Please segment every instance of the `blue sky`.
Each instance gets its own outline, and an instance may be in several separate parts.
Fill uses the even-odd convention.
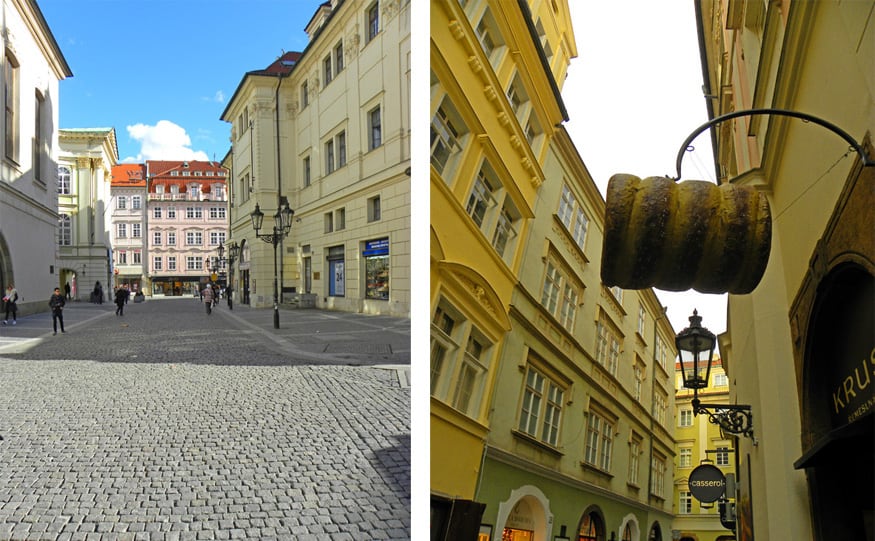
[[[285,51],[302,51],[308,42],[304,28],[322,1],[305,0],[37,0],[40,8],[74,75],[60,82],[60,128],[114,127],[117,133],[120,162],[142,162],[148,159],[176,159],[221,160],[230,148],[230,125],[219,118],[246,72],[266,67]]]

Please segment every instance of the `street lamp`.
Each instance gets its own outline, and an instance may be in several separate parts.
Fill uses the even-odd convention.
[[[279,310],[278,308],[279,300],[277,258],[277,247],[279,242],[288,235],[291,228],[294,212],[286,202],[281,210],[279,208],[274,216],[274,224],[272,229],[272,233],[262,235],[258,233],[262,226],[264,218],[264,213],[260,211],[259,203],[256,203],[255,209],[250,215],[251,220],[256,237],[264,241],[273,245],[274,259],[274,328],[279,329]]]
[[[217,247],[218,258],[216,261],[216,273],[220,264],[223,265],[227,262],[229,267],[228,274],[228,281],[226,289],[229,289],[228,293],[228,305],[229,309],[233,310],[233,304],[232,300],[233,288],[232,284],[233,280],[233,267],[234,261],[239,254],[240,247],[233,241],[228,247],[229,258],[223,258],[226,249],[223,243]]]
[[[753,432],[751,407],[747,405],[721,405],[715,404],[703,405],[698,398],[698,390],[707,387],[711,369],[713,354],[716,343],[716,336],[707,329],[701,326],[702,317],[694,310],[693,315],[689,318],[690,326],[682,330],[675,338],[682,373],[683,387],[694,391],[692,403],[694,415],[705,414],[709,416],[709,421],[720,426],[725,432],[744,435],[754,439]]]

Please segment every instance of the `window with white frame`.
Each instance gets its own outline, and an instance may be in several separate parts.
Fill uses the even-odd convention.
[[[153,218],[157,219],[161,219],[162,217],[162,207],[154,207],[153,210]]]
[[[34,129],[32,145],[32,168],[33,178],[41,183],[45,183],[43,176],[43,163],[44,149],[48,146],[46,138],[48,131],[44,125],[44,118],[48,117],[46,109],[46,100],[44,94],[38,90],[35,91],[34,112]]]
[[[210,246],[218,246],[224,244],[226,239],[226,232],[210,232]]]
[[[153,245],[161,245],[162,243],[162,233],[158,231],[154,231],[156,232],[153,232]]]
[[[517,225],[521,219],[521,215],[514,204],[498,175],[488,161],[484,160],[471,188],[466,205],[466,211],[490,243],[502,259],[508,260],[516,244],[517,232]]]
[[[431,163],[441,175],[445,182],[449,183],[452,179],[452,173],[456,158],[461,151],[464,139],[469,132],[461,116],[449,98],[445,96],[433,116],[430,129]]]
[[[132,226],[132,238],[141,238],[142,224],[138,223],[133,223]]]
[[[58,166],[58,195],[71,195],[71,171],[69,167],[65,166]]]
[[[633,396],[636,400],[640,401],[642,397],[643,386],[643,382],[645,378],[645,364],[636,356],[636,361],[633,367]]]
[[[186,270],[191,271],[199,271],[204,269],[203,261],[200,257],[196,256],[186,256]]]
[[[311,159],[309,155],[308,155],[303,158],[302,162],[303,184],[305,188],[311,185]]]
[[[367,206],[368,218],[368,222],[381,221],[381,199],[379,195],[373,197],[368,199]]]
[[[201,184],[189,184],[188,190],[188,194],[191,199],[196,200],[200,200],[201,196]],[[186,173],[188,172],[184,172],[184,174]]]
[[[117,252],[117,264],[120,265],[126,265],[128,261],[127,260],[127,253],[125,250],[121,250]]]
[[[163,269],[163,260],[161,256],[153,256],[153,271],[162,271]]]
[[[186,245],[191,246],[199,246],[203,244],[203,233],[199,231],[187,231],[186,234]]]
[[[623,290],[618,286],[614,286],[610,288],[610,290],[612,294],[619,304],[622,305],[623,295]]]
[[[715,460],[715,464],[718,466],[729,466],[730,464],[729,458],[730,452],[730,448],[726,445],[721,445],[716,448],[717,449]]]
[[[431,392],[432,396],[470,417],[477,418],[481,408],[483,396],[483,388],[493,352],[492,345],[473,323],[463,316],[461,312],[443,298],[439,303],[432,319],[431,330],[431,351],[430,360]]]
[[[203,219],[203,209],[200,207],[186,207],[186,219]]]
[[[323,88],[327,87],[328,85],[333,79],[332,59],[330,54],[323,59]]]
[[[367,115],[368,129],[368,146],[369,150],[373,150],[382,145],[381,116],[381,109],[379,105],[369,111]]]
[[[142,252],[139,250],[134,250],[133,253],[133,264],[137,265],[142,264]]]
[[[177,256],[168,256],[167,261],[167,270],[170,271],[176,271],[177,269]]]
[[[615,419],[610,418],[598,408],[594,408],[595,404],[591,404],[587,424],[587,432],[585,444],[584,462],[608,473],[611,469]]]
[[[662,425],[665,425],[667,406],[667,395],[663,389],[656,389],[654,393],[653,410],[652,414],[658,423]]]
[[[126,238],[127,236],[127,224],[125,223],[120,223],[118,224],[117,225],[117,238]]]
[[[305,79],[300,88],[301,104],[302,109],[306,108],[309,104],[309,81]]]
[[[506,91],[506,95],[513,111],[517,119],[521,126],[526,126],[529,114],[531,109],[529,96],[518,73],[516,73]]]
[[[688,447],[682,447],[679,451],[679,468],[690,468],[692,465],[692,448]]]
[[[542,442],[558,448],[565,390],[563,386],[530,364],[526,370],[523,393],[520,406],[518,430]]]
[[[603,366],[612,374],[616,376],[619,362],[620,339],[616,330],[613,325],[609,323],[606,316],[603,313],[597,323],[597,331],[596,358],[597,362]]]
[[[375,2],[369,6],[366,11],[367,31],[367,37],[366,42],[369,42],[375,38],[379,33],[379,2]]]
[[[18,162],[20,130],[19,126],[21,122],[20,115],[19,90],[20,80],[20,64],[12,51],[7,48],[5,54],[4,96],[5,110],[5,156],[14,162]]]
[[[679,419],[679,427],[689,427],[693,425],[693,410],[684,408],[678,411]]]
[[[582,206],[578,203],[577,198],[567,184],[564,184],[559,204],[557,215],[581,250],[585,248],[586,234],[589,220]]]
[[[637,326],[637,331],[640,336],[644,337],[645,328],[646,320],[646,311],[643,303],[639,303],[638,317]]]
[[[643,438],[635,432],[632,432],[629,443],[629,450],[628,477],[627,482],[632,485],[637,486],[638,482],[640,463],[640,457],[642,453],[642,446]]]
[[[142,207],[142,200],[141,196],[137,195],[135,195],[131,197],[132,209],[136,210],[140,210]]]
[[[656,360],[663,369],[667,371],[668,347],[664,340],[660,336],[656,336],[656,341],[655,350]]]
[[[683,514],[688,514],[692,513],[692,494],[688,491],[679,491],[678,513]]]
[[[337,153],[337,168],[340,168],[346,165],[347,161],[347,153],[345,131],[342,131],[335,136],[336,147]]]
[[[170,232],[167,232],[167,245],[171,246],[175,246],[176,244],[176,232],[172,231],[168,231]]]
[[[116,209],[118,209],[122,210],[127,208],[127,198],[124,196],[117,196],[116,203]]]
[[[168,207],[167,212],[167,218],[170,219],[176,219],[176,208],[174,207]]]
[[[332,139],[325,142],[324,146],[325,162],[325,168],[326,174],[330,174],[334,172],[336,168],[335,157],[335,143]]]
[[[495,68],[500,61],[502,56],[501,52],[505,43],[502,35],[491,10],[487,7],[480,21],[475,28],[475,33],[482,49],[490,64]]]
[[[72,246],[72,224],[71,217],[66,214],[59,214],[59,231],[58,242],[59,246]]]
[[[474,184],[469,195],[465,210],[468,214],[478,226],[482,226],[488,209],[496,204],[492,195],[494,189],[487,175],[485,168],[482,168],[475,179]]]
[[[728,377],[724,372],[719,372],[714,374],[713,379],[713,387],[723,387],[728,386]]]
[[[546,264],[544,281],[542,290],[541,303],[547,311],[557,319],[563,327],[570,331],[573,329],[578,307],[578,301],[580,294],[578,284],[568,278],[554,261],[548,260]]]
[[[664,497],[666,468],[666,461],[665,457],[658,453],[654,452],[651,462],[651,473],[652,479],[651,490],[651,494],[660,497]]]
[[[226,207],[209,207],[209,215],[210,219],[222,219],[222,220],[226,219]]]

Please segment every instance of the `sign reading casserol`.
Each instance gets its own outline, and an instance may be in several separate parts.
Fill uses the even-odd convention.
[[[726,485],[726,480],[725,476],[721,470],[712,464],[703,464],[695,468],[690,474],[688,482],[690,493],[699,501],[705,503],[712,503],[716,501],[724,494]]]

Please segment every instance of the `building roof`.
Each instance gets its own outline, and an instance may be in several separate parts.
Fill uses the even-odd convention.
[[[120,164],[112,167],[111,178],[111,187],[146,187],[146,169],[144,164]]]
[[[190,184],[195,183],[201,184],[201,192],[209,193],[212,185],[217,183],[226,184],[227,180],[226,169],[217,161],[199,161],[195,160],[187,161],[148,160],[145,165],[149,182],[149,191],[154,193],[154,187],[160,185],[168,187],[174,185],[178,185],[181,191],[185,191]]]

